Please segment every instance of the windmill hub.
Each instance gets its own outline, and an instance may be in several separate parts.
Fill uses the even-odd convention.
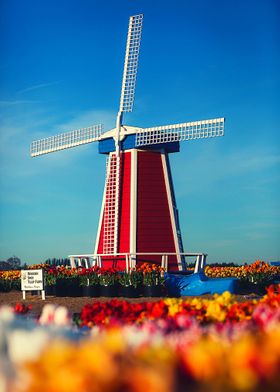
[[[123,124],[120,128],[119,135],[119,140],[123,140],[126,136],[134,134],[138,133],[136,132],[141,132],[142,128],[129,126],[123,126]],[[117,128],[114,128],[109,131],[105,132],[101,137],[100,140],[104,140],[104,139],[112,137],[115,141],[117,138]]]
[[[108,131],[104,132],[101,124],[64,133],[32,142],[31,147],[31,156],[33,157],[94,142],[98,142],[99,153],[108,155],[106,169],[106,179],[94,253],[97,257],[103,257],[104,264],[111,265],[116,262],[122,266],[127,265],[127,257],[134,257],[134,262],[157,261],[162,257],[169,257],[168,261],[170,269],[179,270],[184,268],[183,248],[179,220],[168,155],[173,152],[179,152],[179,142],[195,139],[210,138],[224,135],[224,118],[209,119],[147,128],[135,127],[122,124],[123,113],[132,111],[134,100],[143,18],[141,14],[130,17],[129,23],[119,112],[116,121],[116,127]]]

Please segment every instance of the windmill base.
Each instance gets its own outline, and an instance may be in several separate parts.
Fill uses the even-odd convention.
[[[178,254],[183,252],[179,220],[168,157],[168,153],[164,150],[146,150],[133,149],[124,151],[118,159],[114,152],[110,153],[107,166],[107,174],[95,250],[95,254],[102,254],[102,261],[106,267],[118,266],[125,269],[125,258],[121,254],[137,254],[137,264],[145,262],[161,264],[161,255],[165,253],[174,254],[169,256],[168,264],[170,270],[180,270],[182,261]],[[119,254],[112,258],[111,254]]]

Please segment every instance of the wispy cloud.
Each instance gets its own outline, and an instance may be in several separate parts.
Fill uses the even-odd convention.
[[[61,83],[61,81],[53,81],[55,82],[42,83],[31,86],[21,90],[17,91],[18,94],[22,94],[28,92],[36,90],[43,88],[44,88]]]
[[[229,239],[223,238],[225,239],[218,239],[214,240],[211,242],[211,246],[214,248],[218,248],[219,249],[224,247],[227,248],[227,247],[235,245],[237,242],[237,240],[235,239]]]
[[[180,155],[173,159],[177,161],[174,166],[175,181],[181,185],[180,188],[184,195],[198,192],[202,189],[219,189],[218,185],[221,181],[234,180],[239,180],[239,187],[242,183],[246,189],[252,184],[244,179],[249,179],[258,174],[262,176],[258,178],[258,182],[264,180],[272,184],[276,182],[277,174],[271,170],[280,165],[280,155],[278,149],[272,146],[258,145],[251,145],[244,147],[235,146],[235,149],[222,149],[218,146],[208,144],[207,146],[193,146],[192,151],[188,153],[188,161],[186,159],[183,145]],[[263,172],[267,172],[267,175],[263,178]],[[254,182],[254,186],[258,186],[259,183]],[[179,169],[185,167],[184,171]],[[190,187],[185,186],[189,183]]]
[[[8,99],[0,100],[0,107],[5,108],[6,108],[28,104],[40,103],[41,101],[40,100],[26,99],[18,99],[14,98],[16,99]],[[19,95],[27,93],[31,91],[39,90],[40,89],[59,84],[62,81],[53,81],[55,82],[42,83],[30,86],[24,89],[20,90],[16,92],[16,96]]]
[[[115,126],[115,121],[116,113],[110,110],[91,110],[87,111],[83,111],[76,115],[74,118],[67,122],[59,125],[59,130],[66,130],[77,129],[88,126],[96,124],[103,124],[105,130],[109,130]]]
[[[19,105],[26,104],[30,104],[37,103],[40,101],[32,100],[0,100],[0,107],[6,107]]]
[[[100,123],[104,123],[104,129],[107,130],[114,126],[114,113],[110,111],[97,111],[93,110],[77,113],[71,120],[64,122],[59,122],[57,118],[49,116],[49,113],[34,109],[20,114],[16,111],[12,113],[6,114],[5,118],[1,118],[0,129],[0,137],[1,145],[0,149],[1,171],[1,176],[3,180],[11,180],[36,177],[39,173],[47,173],[60,168],[69,167],[72,161],[80,162],[78,157],[91,153],[90,146],[84,146],[67,151],[67,150],[37,158],[31,159],[29,155],[29,146],[31,141],[50,136],[73,129],[76,129]]]
[[[230,164],[232,168],[231,173],[237,175],[243,173],[261,170],[265,169],[280,163],[280,153],[276,152],[271,149],[270,151],[266,151],[262,149],[255,150],[255,148],[249,147],[231,154],[228,158]]]

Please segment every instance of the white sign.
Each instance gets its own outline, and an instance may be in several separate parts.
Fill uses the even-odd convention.
[[[40,290],[40,291],[44,290],[43,269],[34,270],[30,269],[31,270],[22,270],[21,273],[21,291]]]

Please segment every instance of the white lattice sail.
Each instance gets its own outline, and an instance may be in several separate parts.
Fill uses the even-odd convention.
[[[122,84],[120,104],[120,112],[131,112],[133,107],[134,97],[135,92],[136,80],[140,47],[142,28],[143,14],[130,16],[128,31],[126,50]]]
[[[224,128],[225,118],[218,118],[216,119],[204,120],[184,123],[140,129],[136,134],[136,147],[142,146],[156,144],[179,141],[222,136],[224,135]]]
[[[73,147],[93,142],[98,140],[102,134],[103,126],[100,124],[88,127],[79,129],[42,139],[34,141],[31,144],[30,152],[32,157],[33,157]]]

